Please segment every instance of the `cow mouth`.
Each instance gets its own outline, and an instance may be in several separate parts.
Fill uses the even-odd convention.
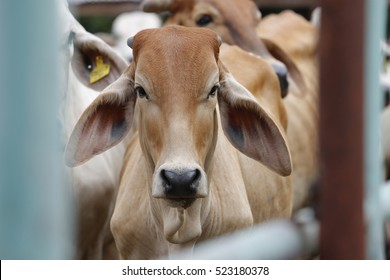
[[[173,208],[182,208],[186,209],[192,205],[196,199],[197,198],[166,198],[166,200],[169,206]]]

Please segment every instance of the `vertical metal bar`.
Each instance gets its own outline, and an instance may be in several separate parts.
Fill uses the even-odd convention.
[[[382,184],[383,172],[382,163],[380,155],[380,116],[383,104],[381,90],[379,84],[379,79],[381,62],[380,47],[380,40],[385,36],[385,21],[387,9],[387,5],[386,0],[366,1],[365,42],[365,93],[364,98],[365,136],[364,140],[365,146],[365,164],[364,168],[365,172],[365,202],[366,224],[367,235],[366,236],[366,257],[369,259],[384,259],[384,249],[383,218],[380,200],[380,189]]]
[[[71,257],[69,217],[65,203],[69,202],[70,192],[63,186],[61,175],[62,160],[58,142],[59,136],[57,125],[58,103],[60,95],[59,78],[59,44],[57,28],[56,1],[47,0],[24,1],[0,0],[0,157],[0,259],[62,259]]]
[[[327,0],[322,2],[322,13],[320,56],[321,62],[320,73],[320,141],[321,179],[321,223],[320,254],[323,259],[365,259],[363,208],[363,91],[364,21],[364,0]]]
[[[380,189],[380,199],[382,207],[382,216],[383,216],[385,221],[390,221],[390,181],[387,181],[384,186]]]

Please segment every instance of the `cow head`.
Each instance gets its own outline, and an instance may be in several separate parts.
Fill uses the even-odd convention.
[[[269,62],[278,76],[281,87],[283,98],[288,93],[288,71],[284,62],[273,57],[261,39],[256,35],[256,28],[261,18],[261,14],[258,8],[253,1],[249,0],[144,0],[142,3],[143,10],[147,12],[156,12],[169,11],[170,15],[166,23],[191,27],[205,27],[213,30],[220,36],[223,42],[232,45],[237,45],[246,51],[262,57]]]
[[[218,134],[219,121],[227,138],[239,151],[263,164],[283,176],[290,175],[291,165],[287,145],[280,129],[269,114],[243,86],[239,84],[225,68],[219,58],[219,39],[215,33],[206,29],[172,26],[159,29],[152,29],[139,32],[129,43],[133,49],[134,60],[122,76],[102,93],[83,114],[75,128],[67,147],[67,163],[72,166],[83,162],[118,143],[134,123],[138,129],[140,145],[147,162],[147,174],[151,176],[150,193],[152,198],[161,201],[164,207],[186,209],[192,206],[195,201],[208,196],[212,161]],[[265,71],[273,71],[266,63]],[[278,78],[273,73],[274,83]]]
[[[67,1],[64,0],[59,3],[59,7],[61,47],[61,61],[64,70],[61,76],[61,82],[64,90],[61,97],[60,122],[67,139],[77,119],[90,102],[106,87],[120,76],[126,68],[128,64],[122,57],[109,46],[99,38],[88,32],[81,26],[69,11]],[[91,79],[91,76],[100,71],[100,66],[106,67],[106,72],[100,75],[95,75],[96,79]]]

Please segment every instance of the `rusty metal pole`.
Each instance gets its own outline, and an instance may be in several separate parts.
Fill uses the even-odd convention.
[[[320,55],[320,149],[321,175],[321,222],[320,253],[321,259],[365,259],[363,204],[364,183],[363,164],[363,98],[364,80],[363,76],[364,40],[364,0],[322,0],[322,13]]]

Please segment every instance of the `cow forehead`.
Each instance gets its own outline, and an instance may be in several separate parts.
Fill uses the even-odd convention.
[[[205,86],[209,80],[214,78],[215,74],[218,70],[217,62],[219,54],[219,47],[218,38],[216,34],[210,30],[198,28],[190,28],[173,26],[159,29],[153,29],[140,32],[135,36],[133,46],[134,61],[136,70],[135,75],[144,77],[151,83],[157,83],[160,88],[174,84],[187,84],[187,86],[193,85],[194,87]]]
[[[165,59],[172,57],[179,56],[196,59],[202,56],[214,55],[215,59],[218,60],[219,48],[218,37],[216,33],[207,29],[176,26],[169,26],[161,28],[144,30],[138,33],[134,38],[133,49],[134,61],[136,62],[140,55],[150,55],[157,59],[158,57],[162,57]]]

